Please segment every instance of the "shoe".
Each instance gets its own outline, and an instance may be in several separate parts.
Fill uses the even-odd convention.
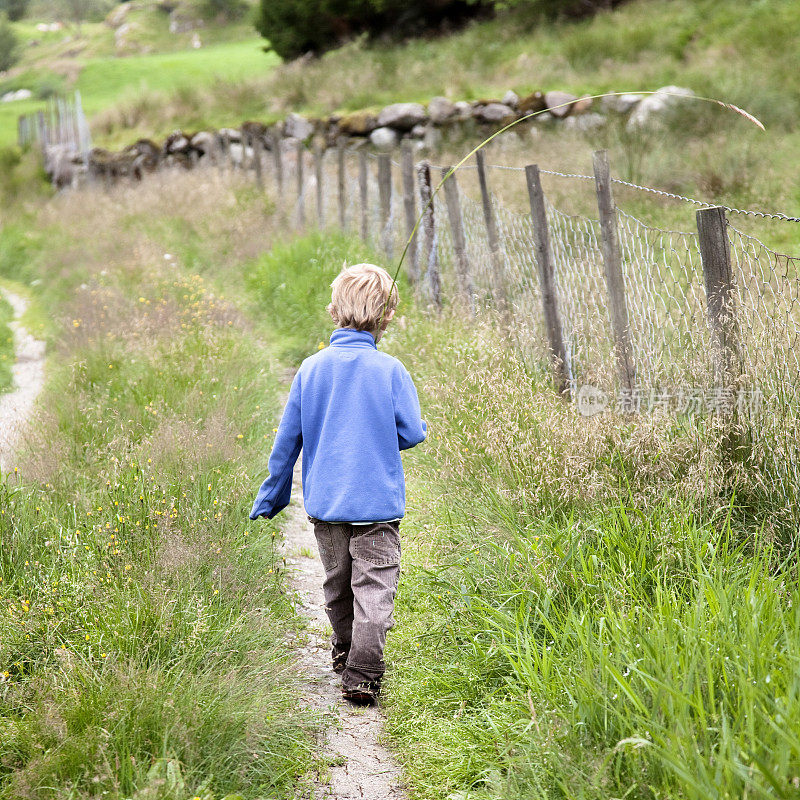
[[[332,668],[335,673],[340,674],[344,672],[348,656],[348,651],[337,651],[332,656]]]
[[[364,682],[352,689],[342,689],[342,695],[345,700],[359,706],[372,706],[377,704],[380,693],[380,686],[373,682]]]

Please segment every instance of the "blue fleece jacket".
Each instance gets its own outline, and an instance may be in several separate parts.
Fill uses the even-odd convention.
[[[335,330],[330,337],[330,346],[305,359],[293,380],[268,463],[269,477],[261,484],[249,518],[273,517],[289,504],[293,468],[302,448],[302,478],[305,510],[309,515],[327,522],[371,522],[403,518],[405,510],[405,485],[400,451],[414,446],[425,439],[427,427],[421,416],[417,393],[409,373],[398,359],[378,351],[373,335],[368,332],[345,328]]]

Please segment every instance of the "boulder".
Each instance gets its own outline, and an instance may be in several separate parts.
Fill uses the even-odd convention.
[[[241,141],[241,133],[239,129],[231,128],[222,128],[218,130],[218,135],[221,141],[225,141],[226,136],[229,143],[237,143]]]
[[[169,154],[182,153],[188,152],[190,148],[190,137],[184,135],[181,131],[177,130],[168,136],[164,143],[162,150],[165,155]]]
[[[603,127],[606,123],[606,117],[596,112],[590,112],[575,116],[571,116],[564,120],[564,128],[581,132],[589,132]]]
[[[314,132],[314,127],[312,123],[300,115],[292,112],[287,117],[284,123],[284,136],[306,141]]]
[[[438,96],[431,99],[428,105],[428,115],[432,123],[436,125],[442,124],[452,117],[456,115],[456,105],[446,98],[441,96]]]
[[[546,93],[544,97],[546,107],[555,118],[566,118],[571,112],[574,104],[578,99],[575,95],[561,91],[551,91]]]
[[[512,108],[517,110],[520,100],[519,96],[512,90],[508,90],[503,97],[501,101],[504,104]]]
[[[659,89],[651,95],[646,96],[638,102],[629,119],[627,125],[631,129],[649,126],[656,126],[662,123],[667,115],[681,102],[681,97],[693,97],[694,93],[691,89],[675,86],[667,86]]]
[[[646,95],[631,93],[618,94],[601,98],[601,108],[605,111],[623,114],[629,113]]]
[[[105,19],[105,24],[112,29],[120,28],[126,21],[126,19],[131,8],[131,3],[120,3],[109,12]]]
[[[536,112],[544,111],[547,107],[543,93],[540,91],[536,91],[523,98],[518,102],[517,109],[521,114],[530,114]]]
[[[19,89],[19,90],[7,92],[1,96],[0,101],[5,102],[11,102],[30,99],[33,95],[32,91],[27,89]]]
[[[193,136],[190,141],[192,148],[205,155],[213,153],[216,145],[216,138],[214,134],[206,131],[200,131]]]
[[[494,124],[511,122],[516,116],[514,110],[509,106],[502,103],[492,102],[487,103],[489,104],[476,106],[473,110],[473,116],[478,122]]]
[[[241,143],[233,143],[230,147],[228,155],[232,166],[241,168],[245,163],[249,163],[252,161],[253,153],[251,148],[244,147]]]
[[[342,134],[350,136],[367,136],[378,127],[378,121],[376,115],[366,110],[361,110],[342,116],[338,123],[338,127]]]
[[[410,136],[414,138],[422,138],[425,136],[428,126],[422,124],[418,124],[413,127],[410,132]]]
[[[376,148],[384,150],[390,150],[397,146],[399,138],[397,131],[392,128],[384,126],[385,127],[379,127],[372,131],[369,136],[370,141]]]
[[[377,123],[379,127],[389,127],[396,130],[407,131],[411,130],[415,125],[425,122],[427,118],[425,109],[420,103],[396,103],[386,107],[379,113]]]
[[[248,137],[252,140],[260,139],[262,143],[266,140],[267,127],[265,124],[258,121],[245,121],[241,126],[242,133],[247,139]]]
[[[469,102],[463,100],[454,102],[455,117],[461,119],[465,119],[471,117],[472,111],[472,107]]]

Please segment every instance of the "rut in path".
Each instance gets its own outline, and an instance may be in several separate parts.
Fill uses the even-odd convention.
[[[13,368],[14,386],[9,392],[0,395],[0,469],[4,474],[13,468],[13,455],[20,442],[26,425],[34,406],[35,401],[44,383],[44,364],[45,342],[35,339],[18,321],[28,306],[28,300],[10,290],[2,289],[2,293],[11,305],[14,311],[15,319],[10,324],[15,340],[15,363]]]
[[[403,800],[408,796],[402,784],[401,772],[393,757],[378,741],[384,719],[378,707],[360,709],[345,703],[341,698],[340,677],[331,670],[329,623],[325,614],[322,588],[324,569],[320,560],[312,526],[296,499],[286,511],[287,517],[283,529],[285,555],[294,575],[293,586],[299,598],[301,613],[308,618],[308,642],[300,650],[299,667],[307,677],[303,695],[303,705],[317,711],[330,711],[335,719],[325,732],[322,752],[333,764],[330,769],[330,784],[319,782],[315,787],[314,800]],[[296,470],[293,497],[302,498]]]

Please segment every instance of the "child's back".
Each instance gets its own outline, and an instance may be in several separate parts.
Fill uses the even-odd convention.
[[[303,454],[302,472],[305,509],[310,516],[326,521],[358,523],[401,519],[405,509],[405,488],[400,450],[414,446],[425,439],[425,424],[421,419],[416,391],[405,367],[397,359],[378,351],[373,333],[351,329],[336,329],[331,336],[330,346],[305,360],[294,378],[269,465],[270,477],[264,484],[251,513],[251,519],[263,514],[272,517],[288,504],[291,485],[291,471],[302,446]]]

